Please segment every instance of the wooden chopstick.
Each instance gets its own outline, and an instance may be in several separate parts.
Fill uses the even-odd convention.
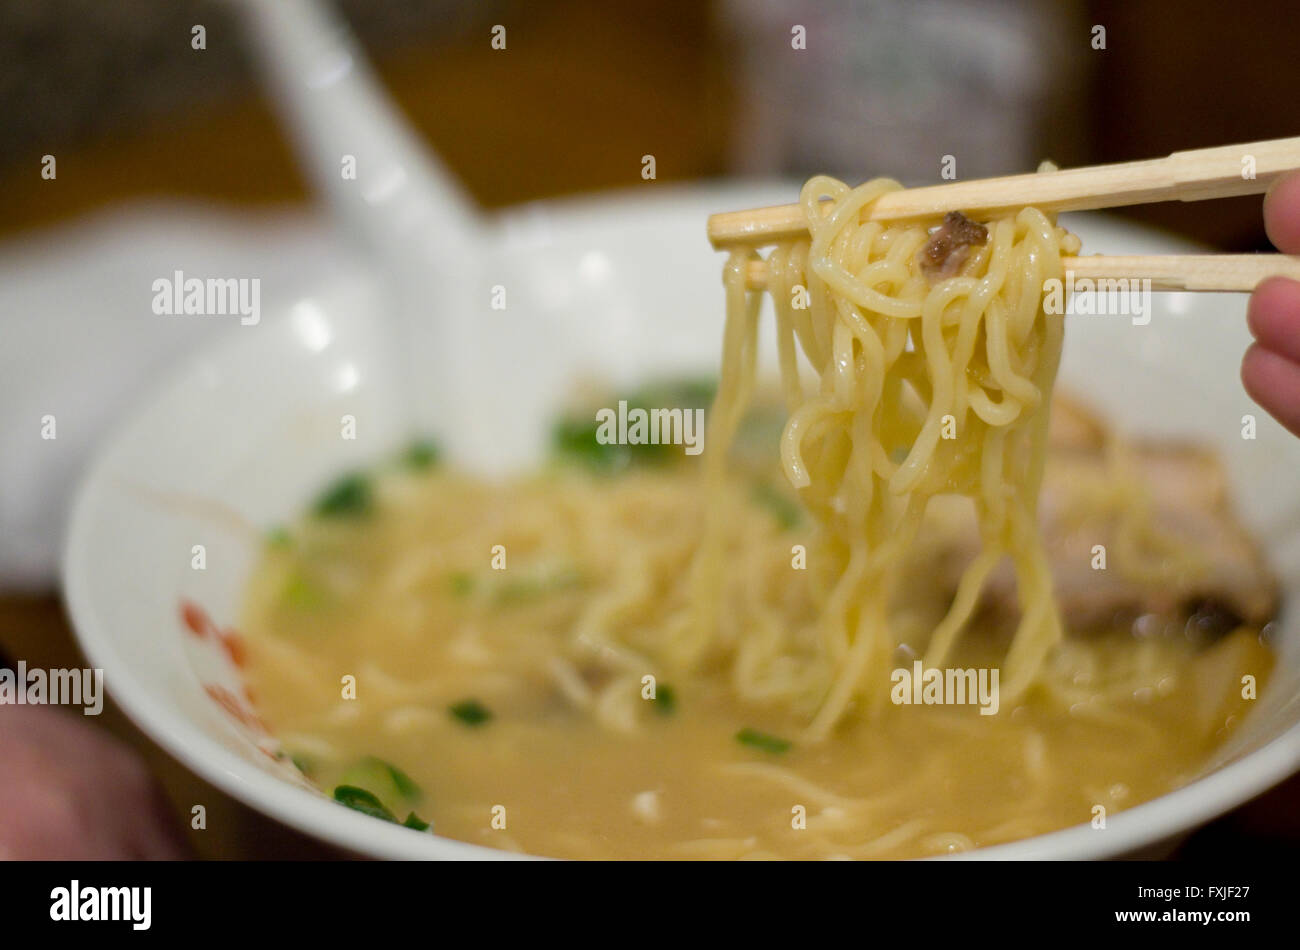
[[[1073,281],[1076,291],[1078,281],[1151,280],[1150,291],[1250,292],[1265,278],[1282,275],[1300,281],[1300,256],[1276,254],[1242,254],[1238,255],[1141,255],[1127,256],[1093,255],[1062,258],[1067,284]],[[746,269],[746,287],[752,290],[765,290],[768,275],[766,262],[751,260]],[[1140,290],[1144,288],[1140,285],[1127,289]]]
[[[872,206],[868,217],[873,220],[926,219],[957,209],[973,219],[1027,205],[1054,212],[1104,208],[1172,200],[1191,201],[1265,192],[1279,175],[1300,168],[1300,137],[1296,137],[1172,153],[1166,158],[1001,177],[900,190],[882,195]],[[715,247],[738,244],[761,245],[799,236],[807,231],[805,214],[798,204],[716,214],[708,220],[708,237]]]

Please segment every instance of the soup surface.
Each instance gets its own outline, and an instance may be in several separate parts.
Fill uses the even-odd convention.
[[[272,533],[250,586],[243,626],[249,645],[248,679],[260,712],[309,779],[344,803],[464,841],[539,855],[580,858],[913,857],[970,849],[1093,821],[1169,791],[1195,777],[1262,690],[1272,659],[1258,631],[1269,582],[1229,516],[1205,525],[1221,486],[1198,485],[1182,517],[1169,470],[1193,480],[1220,477],[1206,457],[1181,448],[1148,452],[1122,503],[1113,490],[1117,475],[1090,419],[1055,416],[1042,514],[1069,638],[1051,659],[1046,681],[1008,705],[975,689],[960,702],[904,680],[953,597],[953,585],[971,551],[973,523],[958,507],[933,506],[895,611],[900,644],[880,702],[858,702],[826,741],[803,737],[825,680],[814,659],[776,658],[759,651],[764,629],[728,629],[729,605],[758,602],[773,630],[814,630],[819,542],[773,461],[781,414],[762,404],[744,423],[727,495],[727,577],[717,592],[722,646],[692,664],[677,664],[663,647],[682,616],[705,504],[695,460],[676,446],[602,446],[583,431],[589,412],[556,425],[556,458],[536,475],[497,484],[460,473],[424,444],[377,470],[342,478],[295,524]],[[949,666],[990,687],[1014,623],[1014,597],[996,578]],[[1109,547],[1114,562],[1098,570],[1089,541]],[[1145,498],[1143,530],[1133,531],[1133,498]],[[1152,471],[1164,487],[1152,512]]]

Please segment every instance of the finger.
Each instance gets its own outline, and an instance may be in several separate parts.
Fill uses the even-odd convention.
[[[1300,253],[1300,173],[1292,173],[1281,178],[1271,186],[1264,199],[1264,222],[1269,239],[1278,250],[1290,254]]]
[[[1300,363],[1300,282],[1282,278],[1270,278],[1259,285],[1250,298],[1247,313],[1247,321],[1251,333],[1263,347],[1293,362]]]
[[[1300,436],[1300,365],[1285,358],[1256,343],[1248,349],[1243,359],[1241,374],[1244,387],[1252,398],[1293,434]]]

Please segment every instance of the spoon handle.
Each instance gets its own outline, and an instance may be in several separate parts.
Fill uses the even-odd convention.
[[[344,228],[368,250],[391,264],[415,256],[423,262],[458,257],[479,226],[477,208],[450,171],[424,146],[381,87],[349,29],[318,0],[240,0],[236,5],[244,16],[277,106],[291,131],[301,161],[317,189],[326,197]]]

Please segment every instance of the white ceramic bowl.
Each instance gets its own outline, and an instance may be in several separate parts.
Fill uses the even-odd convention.
[[[520,208],[495,221],[495,250],[444,308],[431,301],[429,319],[440,327],[453,360],[428,364],[442,379],[442,398],[432,406],[411,396],[421,388],[400,385],[399,359],[378,285],[355,277],[339,278],[222,340],[188,364],[110,438],[84,480],[74,506],[64,554],[65,595],[81,644],[117,701],[139,726],[204,779],[286,824],[355,852],[387,858],[489,858],[505,853],[390,826],[340,807],[297,780],[296,771],[273,758],[274,740],[260,730],[216,630],[236,624],[243,587],[265,528],[295,513],[330,475],[388,452],[415,429],[435,428],[461,459],[492,470],[525,463],[541,449],[543,425],[576,373],[596,373],[618,384],[656,373],[715,369],[722,325],[721,257],[708,248],[703,227],[708,212],[787,199],[792,189],[669,189],[657,185],[643,194]],[[1248,342],[1242,296],[1157,294],[1151,324],[1139,327],[1122,317],[1071,317],[1061,381],[1131,433],[1189,436],[1219,449],[1228,467],[1239,512],[1266,547],[1286,593],[1278,671],[1245,725],[1202,778],[1172,794],[1113,816],[1103,832],[1082,826],[973,853],[998,858],[1093,858],[1131,853],[1167,841],[1256,795],[1300,767],[1300,491],[1300,445],[1249,401],[1238,382],[1238,361]],[[1066,223],[1080,234],[1088,252],[1159,253],[1182,249],[1175,241],[1101,217],[1079,216]],[[507,287],[507,310],[490,309],[490,287]],[[344,414],[357,417],[357,439],[339,437]],[[1241,439],[1243,415],[1258,419],[1258,438]],[[192,548],[206,549],[206,570],[192,570]]]

